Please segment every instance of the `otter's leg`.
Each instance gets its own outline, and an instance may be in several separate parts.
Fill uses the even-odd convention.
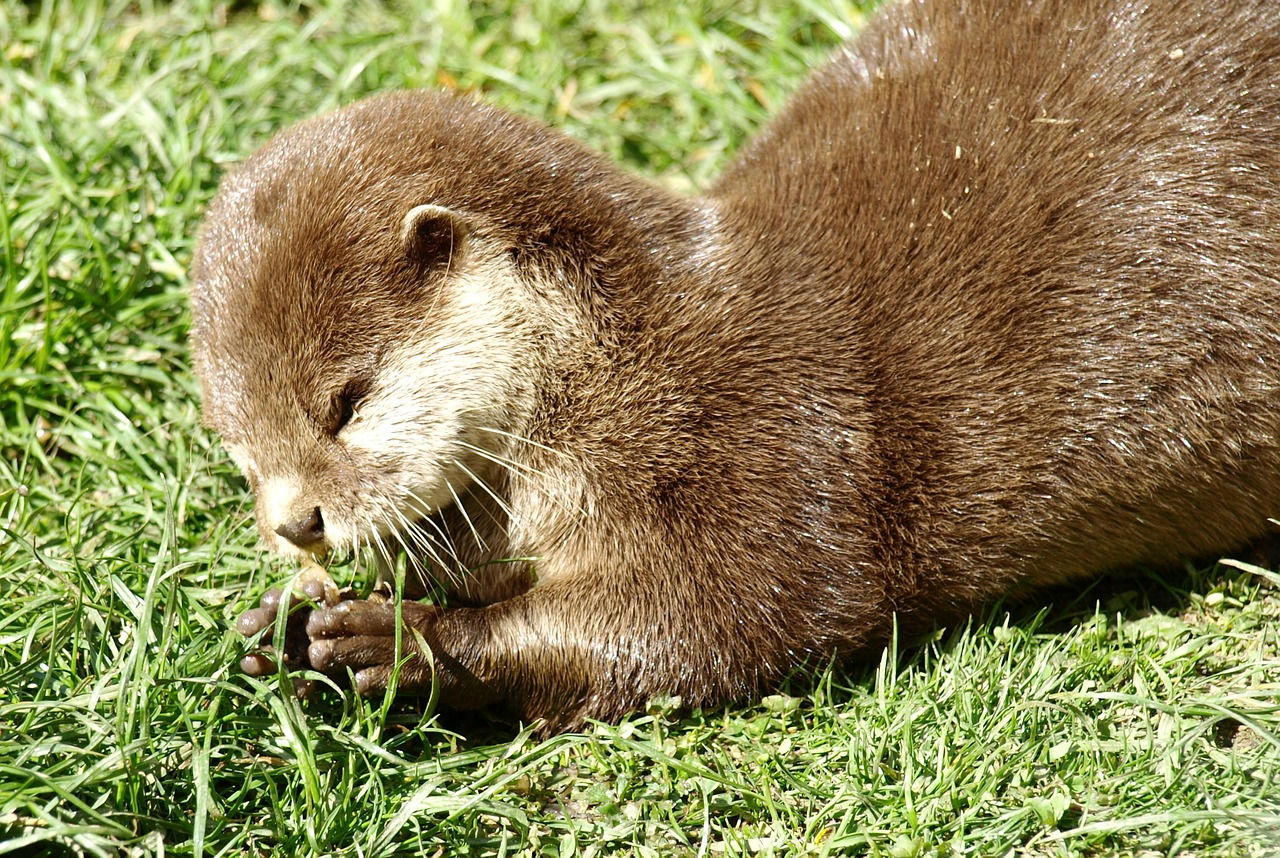
[[[709,584],[712,575],[624,576],[540,583],[526,593],[487,607],[441,609],[416,603],[401,604],[400,664],[396,689],[417,694],[430,690],[434,671],[444,704],[457,708],[474,708],[504,700],[527,720],[541,720],[551,730],[578,726],[589,718],[613,719],[644,704],[652,695],[679,695],[687,705],[707,705],[759,690],[778,681],[816,645],[825,652],[848,647],[821,618],[802,608],[807,593],[788,600],[762,576],[734,575]],[[308,661],[317,669],[339,675],[351,670],[361,694],[379,694],[388,687],[396,660],[397,609],[394,604],[356,601],[314,611],[308,619]]]

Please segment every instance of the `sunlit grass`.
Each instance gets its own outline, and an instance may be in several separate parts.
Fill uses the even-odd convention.
[[[288,571],[257,550],[246,490],[200,421],[186,347],[185,272],[201,211],[223,171],[282,125],[373,91],[416,86],[457,87],[554,124],[634,169],[676,187],[700,187],[860,19],[856,5],[814,0],[787,7],[730,3],[637,4],[533,2],[520,11],[444,0],[430,4],[181,5],[95,2],[0,5],[0,770],[0,851],[44,848],[93,854],[632,854],[637,855],[1266,854],[1280,838],[1280,594],[1264,574],[1238,569],[1106,583],[1046,610],[995,616],[852,672],[825,671],[768,699],[712,712],[682,713],[661,701],[622,725],[547,741],[469,721],[463,740],[408,703],[391,708],[353,699],[304,704],[234,670],[241,643],[228,627],[240,607]]]

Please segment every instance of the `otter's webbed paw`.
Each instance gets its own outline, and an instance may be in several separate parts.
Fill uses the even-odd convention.
[[[397,605],[391,600],[371,599],[346,601],[333,606],[311,611],[306,620],[305,632],[309,642],[305,655],[310,666],[331,675],[345,676],[349,669],[354,677],[357,690],[363,695],[379,694],[386,691],[396,664]],[[436,663],[434,671],[432,656],[422,648],[435,649],[434,628],[443,611],[435,606],[409,601],[399,605],[402,622],[400,637],[400,667],[396,679],[397,690],[408,693],[429,693],[434,672],[444,677],[449,673]]]
[[[260,648],[244,656],[240,662],[241,670],[252,676],[268,675],[277,671],[277,659],[282,659],[285,667],[290,670],[313,667],[307,652],[310,640],[305,626],[311,614],[329,604],[356,598],[354,592],[349,589],[338,591],[326,581],[313,578],[300,578],[286,601],[282,588],[272,588],[265,593],[257,606],[240,615],[236,623],[237,631],[248,638],[261,633]],[[275,622],[281,611],[287,612],[283,647],[275,638]],[[312,682],[300,680],[295,683],[295,691],[302,697],[311,692]]]

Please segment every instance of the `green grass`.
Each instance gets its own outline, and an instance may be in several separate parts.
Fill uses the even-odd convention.
[[[487,3],[183,6],[144,2],[0,3],[0,791],[0,853],[279,855],[631,855],[1268,854],[1280,839],[1280,578],[1237,567],[1121,580],[977,622],[861,669],[827,671],[763,701],[689,715],[659,700],[624,724],[542,742],[489,725],[470,726],[465,740],[410,705],[338,699],[305,705],[234,669],[241,643],[228,626],[250,599],[290,572],[256,547],[246,489],[198,418],[198,394],[187,359],[185,273],[199,217],[222,171],[284,124],[377,90],[452,85],[549,121],[639,171],[681,188],[702,185],[859,18],[858,6],[834,0],[802,0],[789,8],[709,0],[669,4],[539,1],[514,17]]]

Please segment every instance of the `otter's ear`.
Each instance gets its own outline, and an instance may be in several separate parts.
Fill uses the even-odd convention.
[[[438,205],[426,204],[414,207],[406,214],[402,224],[401,240],[406,256],[423,267],[433,268],[437,266],[447,267],[459,260],[465,249],[470,229],[465,217],[458,212]]]

